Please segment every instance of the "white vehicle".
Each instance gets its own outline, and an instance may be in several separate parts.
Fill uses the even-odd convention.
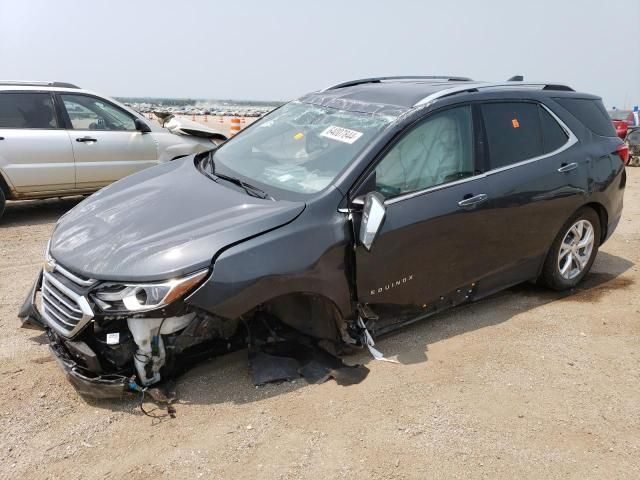
[[[186,127],[176,118],[165,128],[148,120],[134,110],[116,101],[67,83],[51,82],[14,82],[0,81],[0,218],[4,210],[6,200],[43,198],[91,193],[130,174],[151,166],[189,155],[209,150],[227,138],[218,131],[193,123]]]

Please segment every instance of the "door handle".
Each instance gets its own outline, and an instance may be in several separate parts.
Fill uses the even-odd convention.
[[[468,198],[464,198],[464,199],[458,202],[458,206],[461,207],[465,207],[474,206],[480,204],[484,202],[488,199],[488,195],[486,194],[477,194],[479,195],[472,196]]]
[[[77,138],[76,139],[77,142],[82,142],[80,143],[89,142],[97,142],[97,140],[98,139],[86,136],[85,137]]]
[[[577,163],[573,163],[565,164],[563,163],[560,168],[559,167],[557,171],[560,173],[563,173],[568,172],[577,168],[578,166],[578,164]]]
[[[0,140],[4,140],[5,138],[6,137],[1,137],[0,135]]]

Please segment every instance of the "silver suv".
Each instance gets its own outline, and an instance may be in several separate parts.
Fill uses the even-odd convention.
[[[170,130],[147,120],[140,114],[116,101],[67,83],[53,82],[12,82],[0,81],[0,218],[4,210],[6,200],[42,198],[91,193],[119,179],[153,165],[211,149],[213,144],[227,139],[219,132],[194,123],[183,129],[174,121]]]

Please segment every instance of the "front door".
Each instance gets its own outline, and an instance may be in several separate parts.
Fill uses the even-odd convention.
[[[22,92],[0,92],[0,170],[18,194],[29,194],[73,190],[75,182],[75,170],[72,146],[66,131],[59,123],[55,111],[51,94],[47,92],[20,91]]]
[[[156,164],[158,155],[158,148],[152,134],[139,132],[136,128],[133,117],[127,112],[101,98],[82,94],[60,94],[71,128],[69,132],[74,153],[76,169],[76,188],[80,190],[90,190],[104,186],[135,172]]]
[[[375,190],[385,197],[386,217],[370,250],[359,244],[356,248],[356,273],[358,302],[369,305],[380,318],[373,330],[377,333],[421,314],[464,301],[473,296],[474,282],[483,275],[486,268],[487,205],[486,180],[483,176],[476,176],[477,167],[471,107],[467,105],[451,108],[432,115],[405,134],[384,156],[375,168]]]

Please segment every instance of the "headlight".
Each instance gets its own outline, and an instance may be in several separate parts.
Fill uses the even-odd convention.
[[[109,313],[126,312],[140,312],[152,310],[163,307],[180,298],[204,279],[208,271],[204,270],[182,278],[170,280],[165,282],[140,284],[106,283],[101,285],[91,296],[102,310]]]

